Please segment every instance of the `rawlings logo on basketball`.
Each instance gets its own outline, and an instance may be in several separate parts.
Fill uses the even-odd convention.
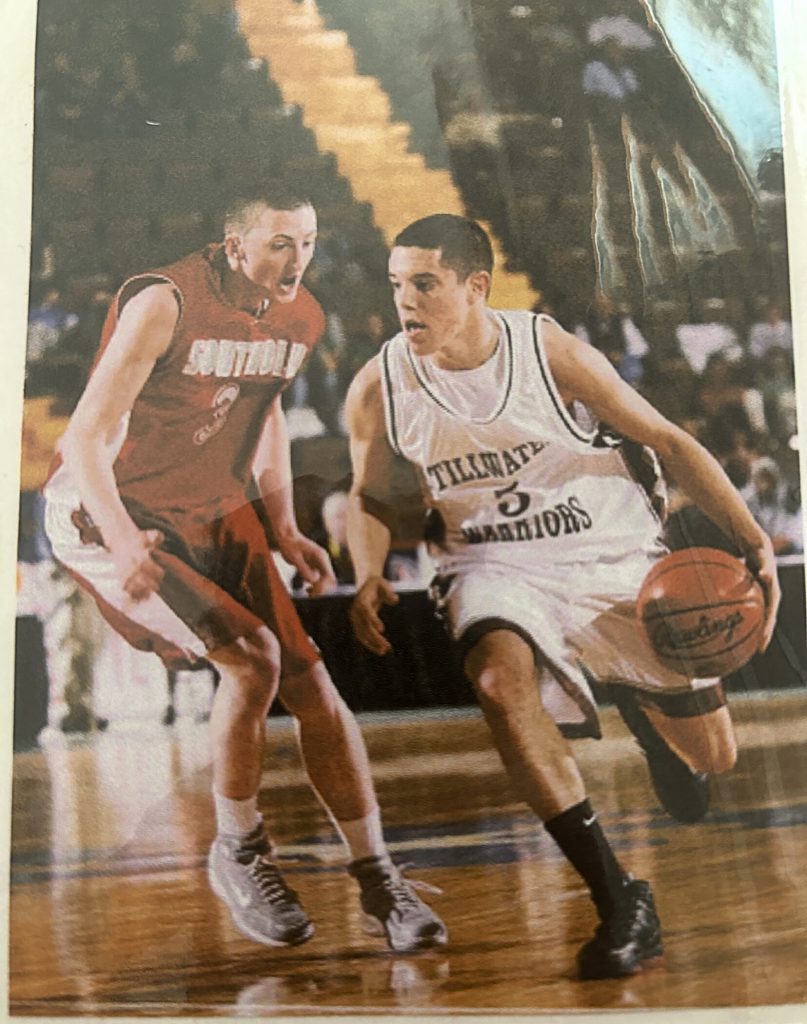
[[[689,651],[709,643],[719,637],[728,645],[733,639],[738,628],[745,618],[739,610],[721,618],[711,618],[702,613],[696,625],[678,629],[668,621],[661,621],[652,632],[651,641],[657,650],[672,651]]]
[[[744,666],[758,650],[765,626],[765,599],[763,589],[740,560],[723,551],[709,548],[690,548],[674,552],[658,560],[643,582],[637,601],[637,614],[649,641],[662,663],[677,672],[701,678],[726,676]]]

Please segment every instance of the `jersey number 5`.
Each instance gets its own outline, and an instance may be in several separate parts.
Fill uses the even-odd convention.
[[[522,516],[529,506],[531,497],[525,492],[517,490],[518,480],[504,488],[494,491],[495,499],[506,499],[499,501],[498,510],[501,515],[514,518]]]

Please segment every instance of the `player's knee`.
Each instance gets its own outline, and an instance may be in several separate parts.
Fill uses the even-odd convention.
[[[245,667],[254,675],[268,677],[275,680],[279,677],[281,664],[281,654],[280,645],[276,637],[267,628],[261,628],[236,642],[240,644],[244,657]]]
[[[474,689],[481,704],[488,709],[504,711],[511,704],[514,683],[512,671],[508,671],[502,663],[488,663],[478,667],[471,677]]]
[[[696,771],[707,772],[711,774],[720,774],[730,771],[735,767],[737,760],[737,747],[734,735],[721,736],[718,742],[711,743],[706,751],[702,752],[701,756],[696,759],[697,763],[691,765]]]
[[[278,640],[268,628],[262,627],[253,632],[243,635],[225,647],[218,650],[211,659],[220,671],[246,685],[253,682],[259,685],[275,684],[279,678],[281,661],[281,652]]]
[[[312,718],[319,720],[327,720],[339,714],[344,704],[328,672],[320,661],[300,674],[282,679],[280,687],[280,699],[288,711],[297,718],[301,720]]]
[[[735,743],[728,748],[721,750],[719,758],[714,759],[714,765],[712,770],[714,774],[719,774],[727,772],[731,770],[736,766],[737,760],[737,748]]]

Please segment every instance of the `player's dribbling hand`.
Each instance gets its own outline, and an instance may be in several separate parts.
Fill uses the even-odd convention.
[[[350,609],[350,619],[357,639],[372,652],[378,655],[385,655],[393,649],[384,635],[385,627],[379,613],[383,605],[396,605],[399,599],[391,583],[387,580],[376,576],[368,579],[358,591]]]
[[[155,529],[139,530],[130,538],[109,548],[124,590],[127,595],[137,602],[143,600],[158,590],[165,572],[152,557],[152,551],[164,541],[164,533]]]
[[[775,626],[781,597],[781,591],[778,579],[775,556],[772,543],[766,535],[763,541],[757,544],[746,547],[745,555],[748,568],[752,571],[762,587],[765,595],[766,609],[765,621],[759,651],[766,650],[771,641]]]
[[[307,593],[315,598],[333,590],[337,584],[330,558],[326,550],[300,533],[291,538],[277,541],[281,555],[285,560],[295,567],[306,585]]]

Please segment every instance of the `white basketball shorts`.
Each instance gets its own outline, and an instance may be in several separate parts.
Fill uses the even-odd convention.
[[[463,654],[484,634],[498,628],[514,628],[535,650],[544,705],[558,723],[576,724],[597,719],[589,681],[628,684],[649,694],[681,694],[718,685],[719,679],[694,679],[660,664],[636,616],[636,599],[642,582],[658,556],[641,551],[616,560],[505,569],[500,566],[467,566],[434,588],[443,592],[437,599],[438,608],[445,616],[452,635]]]

